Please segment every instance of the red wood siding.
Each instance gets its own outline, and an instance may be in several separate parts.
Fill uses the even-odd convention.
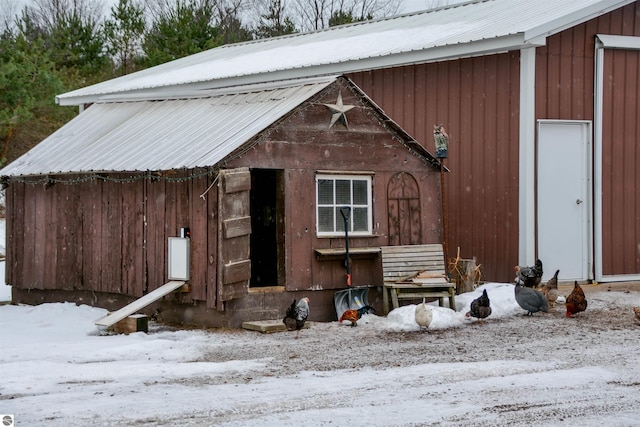
[[[8,188],[8,247],[7,260],[9,283],[18,289],[94,291],[138,297],[167,282],[167,237],[179,235],[180,227],[191,228],[191,269],[190,292],[175,296],[184,302],[205,301],[208,308],[221,308],[218,261],[218,185],[210,187],[213,177],[186,179],[189,171],[173,171],[145,178],[118,182],[107,180],[79,182],[78,176],[60,178],[78,181],[70,184],[34,185],[11,181]],[[331,170],[335,173],[364,171],[372,173],[374,234],[370,236],[350,238],[350,247],[376,247],[389,244],[387,187],[398,172],[410,173],[419,188],[420,200],[412,200],[412,209],[421,211],[413,217],[422,223],[411,225],[416,243],[435,243],[441,240],[439,171],[402,145],[403,134],[388,126],[378,112],[363,100],[346,80],[339,80],[268,130],[263,136],[238,150],[238,155],[231,155],[223,165],[226,169],[244,167],[281,170],[284,182],[284,207],[285,290],[298,291],[346,288],[344,259],[317,260],[315,250],[345,246],[344,237],[316,238],[315,176],[318,171]],[[353,285],[382,285],[380,257],[373,255],[364,259],[354,259],[352,265]],[[340,92],[345,104],[356,106],[347,113],[349,128],[339,124],[329,128],[332,112],[323,104],[334,104]],[[333,316],[334,308],[331,304],[328,317]],[[109,178],[131,178],[126,174]]]
[[[88,290],[129,295],[139,297],[167,282],[166,254],[168,236],[178,236],[180,227],[192,227],[192,264],[208,266],[207,243],[215,238],[208,235],[207,218],[216,218],[208,213],[208,201],[199,197],[209,185],[210,178],[201,177],[192,181],[171,182],[163,180],[145,179],[132,182],[96,181],[77,182],[72,184],[54,183],[33,185],[12,181],[8,188],[8,234],[7,239],[8,283],[22,289]],[[205,300],[208,280],[215,282],[215,267],[211,278],[211,268],[193,270],[192,291],[185,297],[196,300]],[[72,180],[78,177],[61,177]]]
[[[412,154],[384,126],[370,107],[364,107],[347,85],[341,84],[329,88],[270,130],[267,136],[240,157],[228,162],[226,167],[239,167],[247,165],[257,168],[284,170],[286,192],[284,196],[285,216],[284,222],[286,246],[286,289],[290,291],[312,289],[340,289],[346,286],[346,272],[342,259],[317,261],[314,250],[345,246],[344,237],[328,238],[316,238],[316,221],[315,176],[318,171],[326,170],[347,172],[368,171],[373,172],[373,235],[366,237],[349,236],[351,248],[389,245],[387,189],[392,176],[402,171],[412,174],[420,187],[421,229],[419,243],[435,243],[440,241],[439,171]],[[382,275],[380,257],[353,260],[351,272],[354,286],[382,285]],[[348,129],[340,123],[329,129],[331,113],[323,104],[335,104],[339,92],[344,104],[357,106],[347,113]]]
[[[443,124],[450,137],[449,158],[444,162],[451,172],[445,174],[445,187],[449,257],[454,256],[458,246],[464,258],[476,257],[482,266],[485,277],[490,280],[513,280],[512,266],[517,264],[518,238],[518,169],[519,57],[517,53],[506,54],[352,74],[352,79],[391,117],[428,149],[434,152],[433,129],[434,124]]]

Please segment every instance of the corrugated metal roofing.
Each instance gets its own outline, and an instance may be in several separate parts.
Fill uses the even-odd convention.
[[[203,98],[117,103],[98,103],[93,105],[25,154],[0,171],[1,176],[42,175],[75,172],[134,171],[185,169],[213,166],[243,144],[296,107],[335,81],[336,76],[301,81],[279,87],[236,88],[237,93],[225,93],[219,90]]]
[[[190,85],[192,89],[204,89],[317,75],[342,73],[516,49],[529,45],[544,44],[544,37],[633,2],[635,0],[477,0],[466,3],[438,9],[331,28],[315,32],[223,46],[112,80],[60,95],[57,99],[62,105],[77,105],[87,102],[94,102],[102,96],[117,94],[144,94],[151,98],[161,89],[164,94],[179,86]]]

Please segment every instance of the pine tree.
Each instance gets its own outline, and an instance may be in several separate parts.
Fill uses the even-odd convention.
[[[143,48],[148,66],[153,66],[206,50],[217,46],[221,43],[218,38],[218,27],[213,25],[215,13],[213,0],[177,0],[175,4],[160,12],[152,24],[150,30],[145,34]]]
[[[134,0],[119,0],[118,4],[111,8],[111,19],[106,20],[103,26],[104,35],[107,52],[112,56],[117,70],[117,74],[123,75],[136,70],[136,63],[140,63],[140,58],[142,51],[141,47],[145,29],[144,9]]]

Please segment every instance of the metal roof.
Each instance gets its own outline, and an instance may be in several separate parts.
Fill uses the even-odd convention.
[[[56,99],[61,105],[75,105],[107,99],[140,97],[147,99],[161,98],[166,95],[262,82],[342,73],[501,52],[531,46],[543,45],[547,36],[634,2],[636,0],[476,0],[456,5],[383,19],[335,27],[319,31],[222,46],[135,73],[60,95]]]
[[[207,97],[186,99],[169,99],[157,101],[115,102],[94,104],[25,154],[0,171],[1,176],[41,175],[69,173],[114,171],[153,171],[214,166],[233,151],[296,107],[335,81],[336,77],[325,77],[285,84],[237,88],[232,92],[222,90],[212,91]]]

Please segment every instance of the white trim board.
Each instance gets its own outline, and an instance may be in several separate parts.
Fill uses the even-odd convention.
[[[604,275],[602,261],[603,257],[602,216],[602,175],[603,141],[602,129],[603,123],[604,69],[604,49],[621,49],[640,50],[640,37],[597,34],[595,42],[594,99],[594,132],[593,136],[594,152],[593,168],[594,174],[594,219],[594,253],[595,281],[610,282],[640,280],[640,274],[610,275]]]

